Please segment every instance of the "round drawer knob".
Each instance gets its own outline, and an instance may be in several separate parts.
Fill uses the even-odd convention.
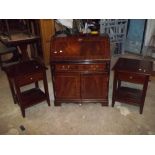
[[[131,76],[128,78],[132,79],[134,77]]]
[[[58,51],[54,51],[55,55],[57,52]]]
[[[61,50],[58,52],[62,53],[64,51]]]
[[[31,76],[30,80],[34,79],[32,78]]]

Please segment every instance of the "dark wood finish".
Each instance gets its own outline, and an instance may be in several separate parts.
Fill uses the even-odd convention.
[[[142,114],[145,100],[149,78],[152,72],[153,67],[153,63],[149,61],[132,59],[122,58],[120,58],[117,62],[113,68],[114,72],[113,91],[112,103],[112,107],[114,107],[115,101],[123,102],[124,103],[133,104],[139,106],[140,106],[140,114]],[[121,81],[129,82],[132,83],[141,84],[143,85],[143,89],[141,90],[138,89],[125,87],[121,86]]]
[[[55,100],[54,99],[55,106],[59,106],[62,102],[67,103],[71,102],[80,103],[95,102],[99,102],[103,105],[108,105],[108,87],[109,81],[110,59],[110,47],[109,40],[108,36],[97,36],[99,35],[91,36],[90,35],[84,36],[85,35],[80,36],[76,36],[58,37],[52,38],[51,47],[51,58],[50,60],[53,85],[54,90],[54,94]]]
[[[41,64],[38,62],[34,60],[30,60],[32,61],[26,61],[13,65],[9,66],[4,68],[4,70],[7,74],[11,91],[14,101],[14,103],[18,103],[21,109],[21,111],[24,118],[25,116],[25,109],[33,105],[43,101],[46,100],[47,100],[48,105],[50,106],[50,102],[48,88],[47,80],[46,75],[46,67],[45,67]],[[35,83],[35,88],[30,89],[22,92],[21,89],[21,87],[25,86],[32,83]],[[39,80],[43,80],[44,87],[44,91],[42,91],[39,87],[38,81],[41,81]]]

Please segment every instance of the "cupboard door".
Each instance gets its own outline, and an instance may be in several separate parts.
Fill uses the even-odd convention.
[[[58,99],[79,99],[80,97],[80,75],[76,73],[56,73],[54,77],[54,83],[55,93],[55,97]]]
[[[108,95],[108,78],[109,78],[108,74],[102,73],[95,73],[93,74],[82,74],[81,77],[81,93],[82,99],[106,99]]]

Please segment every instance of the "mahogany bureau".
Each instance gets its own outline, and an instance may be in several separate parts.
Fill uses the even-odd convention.
[[[110,63],[110,48],[109,37],[106,35],[102,36],[96,35],[76,35],[78,36],[72,35],[74,36],[60,37],[53,37],[51,43],[51,54],[50,61],[52,77],[54,93],[54,105],[59,106],[63,103],[68,103],[72,102],[82,104],[82,103],[95,102],[101,103],[103,105],[108,106],[108,91],[109,85]]]
[[[18,103],[20,107],[22,114],[23,117],[25,117],[25,109],[36,104],[45,100],[46,100],[49,106],[50,106],[50,102],[48,88],[46,73],[46,67],[34,60],[27,60],[29,61],[24,61],[17,64],[12,65],[7,67],[4,69],[7,74],[8,79],[11,91],[14,101],[14,103]],[[23,87],[28,85],[34,83],[35,85],[35,87],[23,91],[22,88]],[[44,91],[42,91],[39,87],[38,81],[39,81],[42,80],[43,82],[44,87]]]
[[[113,107],[115,103],[115,101],[131,104],[136,105],[140,107],[140,114],[142,114],[144,105],[145,99],[146,94],[148,85],[150,75],[153,73],[153,62],[144,60],[140,60],[123,58],[119,58],[119,59],[113,68],[114,72],[113,90],[112,105]],[[121,85],[121,81],[138,84],[142,85],[142,89],[137,89],[130,87],[126,87]]]

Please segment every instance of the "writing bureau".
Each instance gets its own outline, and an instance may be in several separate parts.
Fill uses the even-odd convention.
[[[102,36],[96,35],[72,35],[74,36],[60,37],[53,37],[51,43],[51,47],[50,64],[51,68],[52,78],[54,93],[54,102],[55,106],[59,106],[63,103],[68,103],[72,102],[77,103],[98,102],[104,105],[108,105],[108,94],[110,67],[110,48],[109,37],[106,35]]]

